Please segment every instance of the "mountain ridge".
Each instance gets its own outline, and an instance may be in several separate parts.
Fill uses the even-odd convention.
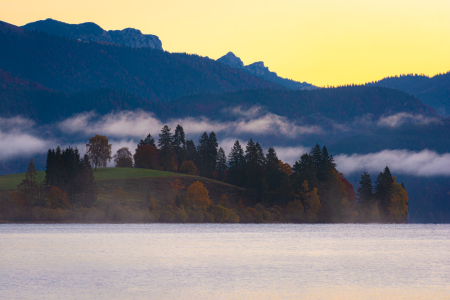
[[[365,84],[371,86],[381,86],[400,90],[406,92],[419,98],[423,103],[435,108],[440,115],[448,117],[450,116],[450,71],[444,74],[440,74],[430,77],[423,75],[411,74],[392,77],[387,77],[378,81]]]
[[[29,23],[23,26],[24,29],[31,30],[42,31],[59,36],[64,36],[73,39],[83,41],[93,41],[120,45],[135,48],[150,48],[159,50],[163,50],[161,41],[157,35],[142,34],[140,30],[132,28],[128,28],[121,30],[113,30],[105,31],[98,25],[92,22],[89,22],[77,24],[70,24],[48,18],[48,19]]]
[[[216,60],[217,61],[236,69],[242,70],[249,73],[253,75],[275,83],[293,90],[308,90],[317,89],[317,87],[305,82],[300,82],[280,77],[275,72],[271,72],[268,67],[266,67],[262,61],[255,62],[251,64],[245,66],[241,59],[234,54],[234,53],[230,51],[225,55]]]
[[[134,94],[150,101],[170,101],[188,95],[203,93],[221,93],[249,89],[283,89],[283,87],[252,75],[244,71],[231,68],[208,58],[182,53],[171,53],[148,48],[138,48],[120,47],[100,44],[96,42],[80,42],[68,38],[51,35],[41,31],[30,31],[0,21],[0,68],[9,73],[14,77],[20,75],[22,79],[34,82],[53,90],[70,93],[74,93],[105,88],[124,92],[128,94]]]

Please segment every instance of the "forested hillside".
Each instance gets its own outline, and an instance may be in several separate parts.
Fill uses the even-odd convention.
[[[439,114],[445,116],[450,116],[450,72],[444,74],[440,74],[433,77],[429,77],[422,75],[407,75],[385,78],[377,82],[370,83],[367,85],[383,86],[404,91],[419,98],[424,103],[436,109]]]
[[[312,90],[308,91],[302,90],[294,91],[266,90],[244,91],[219,95],[203,94],[184,97],[170,103],[164,103],[157,106],[157,114],[162,117],[207,115],[212,118],[224,118],[222,110],[227,107],[241,106],[245,109],[254,106],[259,106],[268,110],[273,113],[295,119],[310,117],[317,121],[321,117],[343,122],[351,120],[356,117],[370,114],[377,116],[406,112],[430,115],[435,115],[434,110],[420,102],[420,100],[403,92],[380,87],[348,86],[344,87]]]
[[[102,88],[108,88],[138,95],[143,98],[156,101],[164,101],[173,100],[183,96],[201,93],[219,93],[250,89],[271,88],[276,89],[281,87],[251,75],[245,72],[234,69],[207,58],[183,53],[170,53],[146,48],[134,49],[127,47],[104,45],[94,42],[80,42],[62,37],[52,36],[42,32],[30,31],[2,22],[0,26],[0,68],[11,73],[14,78],[19,75],[22,79],[38,83],[50,89],[71,93]]]

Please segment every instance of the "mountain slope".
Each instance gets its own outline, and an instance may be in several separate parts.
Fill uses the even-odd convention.
[[[229,51],[228,53],[217,60],[217,61],[236,69],[242,70],[251,74],[255,76],[288,88],[295,90],[307,90],[314,89],[318,88],[314,86],[305,82],[299,82],[292,80],[283,78],[278,76],[276,72],[271,72],[264,64],[262,61],[253,63],[249,65],[245,66],[240,58],[235,56],[235,54]]]
[[[170,103],[162,103],[158,105],[158,115],[164,118],[206,115],[213,119],[222,119],[226,117],[222,109],[240,106],[245,110],[255,106],[264,108],[272,113],[293,119],[310,118],[311,123],[315,123],[323,118],[330,119],[336,122],[346,122],[351,121],[355,118],[370,114],[375,117],[403,112],[436,116],[434,110],[420,102],[420,100],[403,92],[381,87],[373,87],[356,86],[352,87],[329,88],[306,91],[302,90],[293,91],[267,90],[243,91],[218,95],[203,94],[184,97]]]
[[[404,91],[419,98],[424,103],[436,109],[437,113],[444,116],[450,116],[450,71],[449,73],[437,75],[431,78],[423,75],[408,75],[397,77],[391,77],[385,78],[377,82],[370,83],[367,85],[383,86]]]
[[[22,27],[28,30],[32,30],[41,31],[59,36],[64,36],[72,39],[84,41],[93,41],[110,43],[135,48],[150,48],[159,50],[163,50],[161,41],[157,36],[153,35],[143,34],[138,30],[132,28],[128,28],[123,30],[106,31],[96,24],[91,22],[76,24],[69,24],[51,19],[47,19],[26,24]]]
[[[72,93],[107,88],[137,95],[148,100],[159,101],[169,101],[187,95],[202,93],[222,93],[240,90],[268,88],[277,89],[282,87],[275,84],[253,76],[245,72],[234,69],[209,59],[193,55],[178,53],[173,54],[148,48],[131,49],[131,48],[79,42],[62,37],[52,36],[42,32],[30,31],[2,22],[0,26],[0,68],[9,73],[14,77],[20,74],[21,78],[41,85],[54,90]]]

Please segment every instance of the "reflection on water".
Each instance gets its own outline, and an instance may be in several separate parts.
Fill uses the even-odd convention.
[[[109,225],[63,225],[9,224],[0,226],[0,299],[243,299],[450,299],[450,225],[254,225],[175,224]]]

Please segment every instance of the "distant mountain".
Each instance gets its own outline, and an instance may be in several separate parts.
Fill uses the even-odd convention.
[[[76,24],[70,24],[51,19],[50,18],[45,20],[29,23],[21,27],[31,30],[41,31],[59,36],[64,36],[72,39],[84,41],[92,41],[110,43],[135,48],[150,48],[159,50],[163,50],[161,41],[156,35],[142,34],[140,30],[129,28],[121,30],[114,30],[106,31],[96,24],[91,22]]]
[[[0,67],[14,78],[20,74],[21,79],[36,83],[53,90],[71,93],[94,90],[102,88],[111,89],[137,95],[142,98],[153,101],[169,101],[188,95],[203,93],[220,93],[253,89],[282,89],[283,87],[254,76],[243,71],[231,68],[208,58],[180,53],[170,53],[149,48],[138,48],[120,47],[88,42],[81,42],[37,31],[30,31],[0,21]]]
[[[450,71],[449,73],[437,75],[431,78],[423,75],[407,75],[392,77],[388,77],[376,82],[368,83],[367,85],[383,86],[404,91],[419,98],[424,103],[436,109],[437,113],[443,116],[450,116]]]
[[[271,72],[264,64],[262,61],[253,63],[249,65],[245,66],[240,58],[235,56],[235,54],[231,52],[227,52],[229,53],[216,60],[233,68],[243,70],[253,75],[275,83],[293,90],[305,90],[318,89],[314,86],[305,82],[299,82],[292,80],[279,77],[276,72]]]

